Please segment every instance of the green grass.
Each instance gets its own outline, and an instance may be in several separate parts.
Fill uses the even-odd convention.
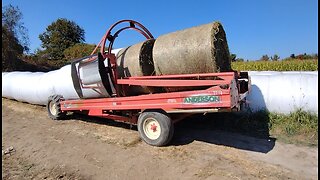
[[[292,143],[302,144],[309,145],[318,145],[318,116],[314,114],[300,110],[296,110],[298,111],[293,112],[288,115],[272,113],[269,113],[269,127],[271,134],[287,142]]]
[[[289,143],[307,145],[314,146],[318,146],[318,115],[299,109],[289,114],[272,113],[264,110],[253,112],[248,112],[241,115],[241,120],[238,121],[238,127],[242,128],[243,132],[259,136],[264,135],[268,135],[276,138],[282,141]]]
[[[216,129],[238,133],[254,137],[261,138],[269,138],[271,137],[286,143],[303,145],[312,146],[318,146],[318,115],[299,109],[289,114],[272,113],[264,110],[253,112],[249,110],[245,112],[223,113],[214,113],[206,115],[203,124],[203,128]],[[199,118],[195,120],[199,125]]]
[[[242,71],[317,71],[318,69],[318,59],[312,59],[308,60],[292,60],[272,61],[259,61],[239,62],[232,62],[231,66],[233,70]]]

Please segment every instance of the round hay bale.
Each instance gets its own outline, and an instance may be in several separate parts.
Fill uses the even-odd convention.
[[[154,68],[157,75],[180,74],[206,73],[219,72],[231,71],[231,62],[229,56],[229,51],[225,32],[220,22],[215,22],[207,24],[163,35],[156,39],[153,49],[153,56]]]
[[[117,53],[117,64],[118,78],[122,79],[121,78],[137,76],[149,76],[154,74],[154,68],[152,56],[152,49],[155,41],[154,39],[150,39],[145,41],[131,46],[123,49]],[[129,86],[123,85],[120,89],[122,96],[135,95],[152,93],[157,92],[159,88],[140,86]]]

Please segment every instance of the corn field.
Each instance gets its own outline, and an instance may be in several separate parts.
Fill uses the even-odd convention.
[[[232,68],[233,70],[242,71],[317,71],[318,69],[318,59],[314,59],[310,60],[292,60],[272,61],[259,61],[239,62],[232,62]]]

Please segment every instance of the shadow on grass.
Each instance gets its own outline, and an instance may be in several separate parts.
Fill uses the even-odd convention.
[[[275,145],[276,138],[270,137],[269,130],[269,118],[268,113],[264,111],[253,113],[217,113],[209,114],[205,116],[199,115],[192,116],[185,120],[180,122],[175,125],[175,135],[171,145],[181,145],[188,144],[194,141],[200,141],[213,144],[226,146],[246,150],[264,153],[271,151]]]

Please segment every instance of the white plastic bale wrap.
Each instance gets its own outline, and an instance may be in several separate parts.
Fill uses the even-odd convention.
[[[251,91],[247,99],[249,102],[249,107],[254,111],[261,109],[266,109],[271,112],[283,113],[287,114],[296,110],[300,109],[318,114],[318,72],[314,71],[305,71],[301,72],[295,71],[287,72],[265,71],[248,71],[249,75],[251,78]]]
[[[71,76],[71,69],[70,65],[67,65],[58,70],[52,71],[46,73],[40,72],[16,72],[2,73],[2,97],[18,100],[17,101],[27,102],[32,104],[36,104],[45,105],[47,102],[49,96],[56,94],[62,95],[65,99],[77,99],[79,98],[73,86],[73,82]],[[98,97],[101,95],[95,91],[91,89],[83,89],[83,94],[90,97]]]
[[[10,73],[3,73],[2,76],[2,97],[6,97],[12,99],[18,100],[19,101],[28,102],[34,104],[39,104],[41,101],[41,97],[48,93],[52,92],[53,90],[52,86],[46,87],[45,83],[41,82],[42,76],[46,73],[36,72],[38,73],[24,72],[12,72]],[[49,97],[47,96],[46,100]],[[37,92],[41,92],[40,94]]]

